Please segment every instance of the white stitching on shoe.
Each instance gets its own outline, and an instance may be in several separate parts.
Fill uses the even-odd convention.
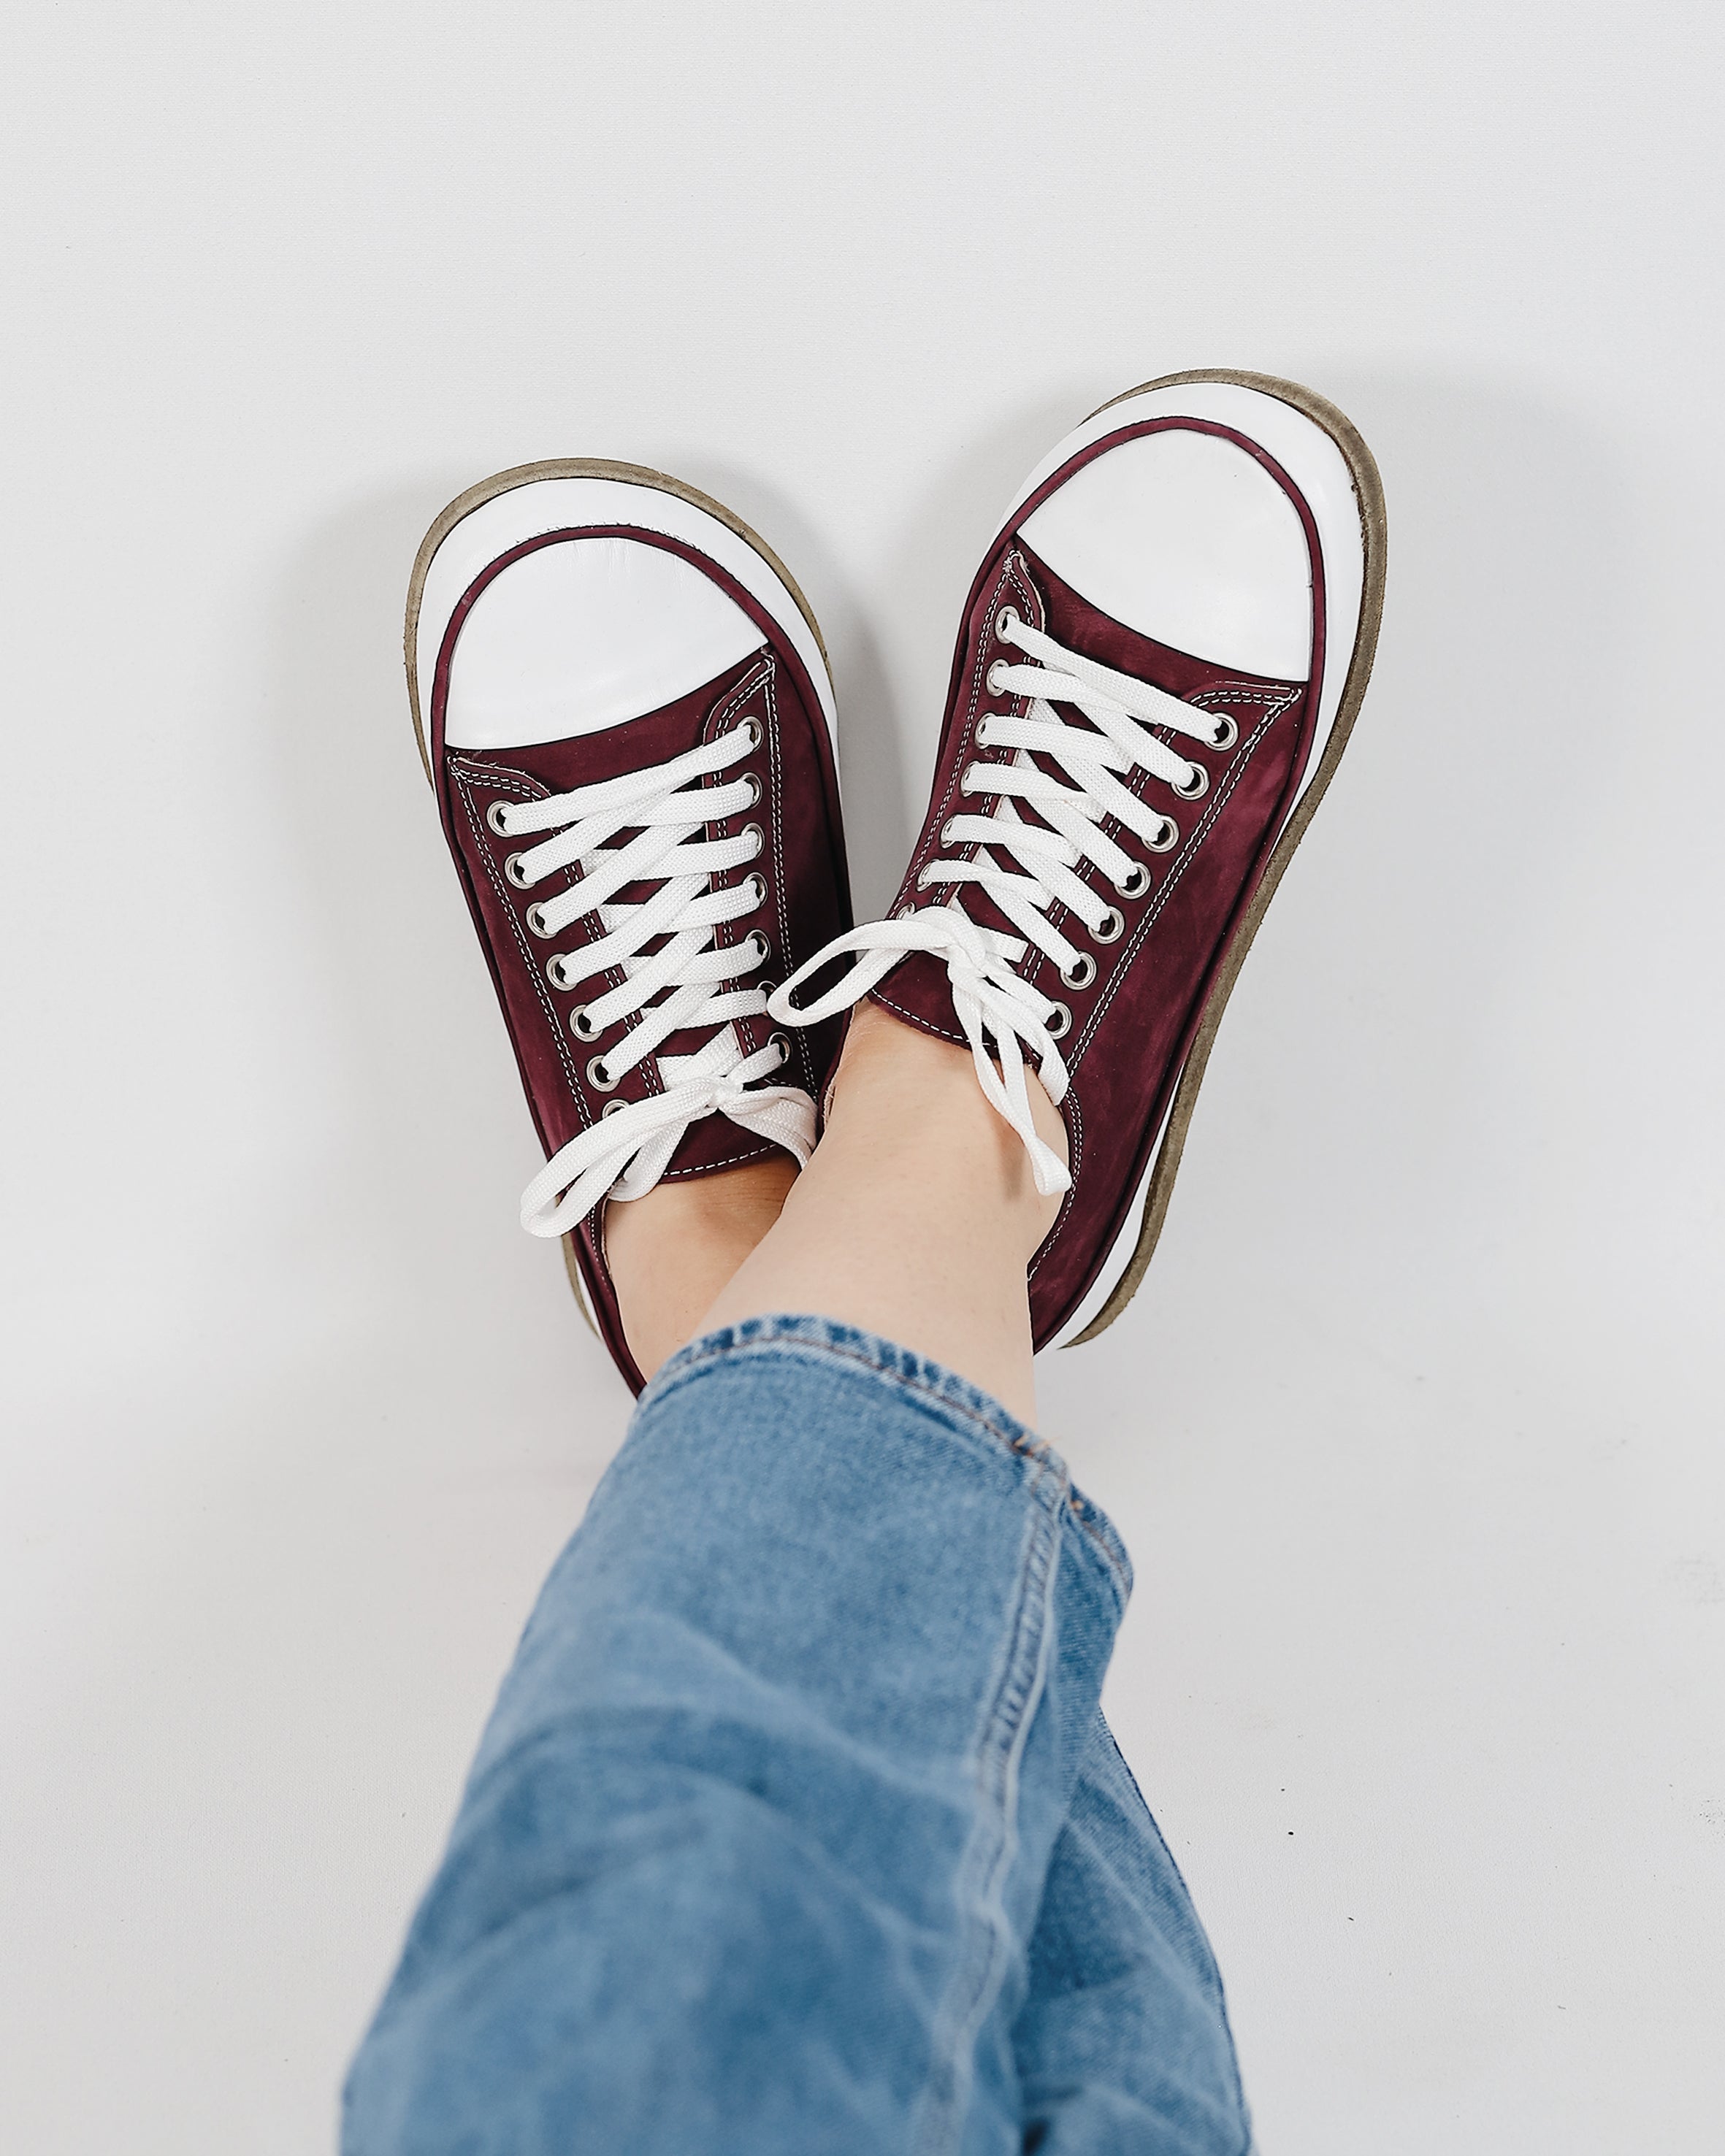
[[[547,989],[538,959],[528,942],[516,909],[514,895],[507,889],[500,875],[473,798],[477,783],[504,792],[513,789],[523,799],[543,798],[547,790],[523,774],[506,767],[469,765],[451,758],[451,767],[486,873],[508,921],[524,967],[543,1010],[570,1095],[584,1126],[592,1121],[562,1027]]]

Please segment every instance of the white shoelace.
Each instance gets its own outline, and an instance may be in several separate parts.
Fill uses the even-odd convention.
[[[945,959],[955,1008],[985,1095],[1023,1141],[1040,1194],[1050,1195],[1070,1187],[1067,1168],[1035,1132],[1026,1080],[1025,1051],[1034,1058],[1043,1085],[1057,1106],[1068,1091],[1068,1074],[1056,1044],[1071,1024],[1067,1007],[1030,986],[1015,969],[1034,947],[1056,963],[1067,986],[1082,989],[1096,978],[1096,961],[1046,916],[1057,902],[1101,946],[1119,939],[1125,917],[1076,873],[1086,861],[1100,870],[1122,896],[1139,898],[1149,889],[1150,872],[1100,827],[1111,817],[1151,852],[1166,852],[1179,842],[1177,825],[1133,793],[1120,778],[1141,767],[1190,800],[1208,790],[1208,773],[1149,732],[1156,725],[1224,751],[1238,738],[1233,720],[1200,711],[1164,691],[1074,654],[1005,608],[996,619],[997,635],[1027,655],[1026,664],[996,660],[987,676],[990,692],[1032,699],[1023,716],[988,713],[976,727],[976,746],[1010,754],[964,767],[960,790],[996,797],[988,814],[955,814],[941,829],[940,853],[919,871],[917,887],[957,886],[950,900],[863,926],[835,940],[783,983],[769,1004],[780,1023],[811,1025],[857,1002],[909,953],[923,951]],[[1017,937],[976,925],[963,911],[960,896],[964,885],[978,885],[1021,932]],[[790,997],[802,983],[847,952],[857,960],[841,983],[808,1007],[796,1008]],[[1063,720],[1054,706],[1075,706],[1089,726]],[[1038,766],[1038,756],[1057,766],[1069,784]],[[950,857],[966,844],[980,849],[970,860]]]
[[[814,1146],[815,1104],[800,1087],[760,1085],[789,1059],[780,1040],[746,1055],[733,1022],[766,1012],[765,986],[746,984],[771,947],[759,932],[719,948],[715,930],[758,910],[767,893],[759,875],[715,891],[712,878],[757,857],[765,837],[755,824],[730,839],[704,838],[708,824],[738,814],[760,799],[759,784],[749,774],[711,787],[700,783],[759,746],[760,726],[750,718],[715,740],[664,764],[538,801],[492,803],[487,820],[501,837],[552,834],[505,861],[507,879],[522,891],[573,865],[579,880],[526,910],[530,932],[549,943],[574,921],[595,913],[605,932],[597,941],[549,956],[546,969],[554,988],[568,990],[616,968],[626,978],[571,1011],[568,1022],[577,1040],[591,1041],[619,1020],[639,1017],[618,1043],[586,1065],[589,1086],[606,1092],[677,1031],[713,1031],[697,1053],[657,1059],[664,1090],[636,1101],[609,1103],[600,1119],[563,1147],[523,1193],[522,1223],[533,1235],[552,1238],[573,1227],[606,1196],[633,1200],[656,1186],[688,1127],[714,1111],[784,1147],[805,1164]],[[643,903],[617,904],[615,895],[633,884],[659,886]],[[610,843],[626,829],[636,834],[620,846]]]

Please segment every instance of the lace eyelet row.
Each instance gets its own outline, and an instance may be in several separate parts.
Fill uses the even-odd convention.
[[[586,1004],[576,1006],[569,1014],[568,1021],[571,1032],[582,1041],[596,1040],[603,1029],[591,1021]],[[746,949],[752,954],[757,965],[764,964],[771,956],[771,942],[760,930],[751,930],[739,950]],[[548,978],[554,988],[567,992],[579,983],[567,979],[561,953],[550,959],[545,969]],[[763,979],[749,981],[744,984],[770,993],[775,983]],[[765,897],[765,882],[757,876],[752,880],[760,885],[760,897]]]

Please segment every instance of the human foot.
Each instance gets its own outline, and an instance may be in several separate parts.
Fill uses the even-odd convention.
[[[667,477],[631,466],[586,460],[523,466],[471,488],[437,519],[420,550],[409,591],[406,640],[410,699],[428,776],[493,978],[548,1163],[523,1194],[522,1222],[534,1235],[564,1238],[572,1284],[626,1380],[642,1384],[605,1255],[603,1219],[654,1190],[783,1157],[805,1163],[815,1141],[816,1106],[837,1049],[837,1025],[795,1038],[771,1029],[765,992],[851,918],[834,757],[835,711],[824,651],[811,615],[770,550],[720,506]]]
[[[914,1027],[971,1049],[977,1081],[1025,1146],[1040,1190],[1064,1199],[1029,1271],[1035,1345],[1087,1338],[1112,1322],[1135,1290],[1156,1240],[1213,1034],[1259,920],[1339,759],[1370,674],[1382,598],[1384,534],[1381,488],[1369,451],[1342,414],[1310,391],[1259,375],[1169,377],[1106,405],[1058,445],[1025,483],[983,560],[963,615],[929,814],[891,918],[842,935],[775,993],[770,1009],[782,1024],[820,1024],[866,994]],[[1027,1056],[1063,1116],[1071,1168],[1038,1132]],[[855,961],[842,981],[800,1009],[795,995],[847,954]]]
[[[694,1336],[715,1299],[777,1221],[799,1169],[790,1154],[776,1151],[766,1158],[744,1163],[720,1173],[673,1183],[663,1180],[636,1201],[607,1204],[602,1224],[604,1253],[631,1355],[640,1373],[648,1380],[664,1361]]]

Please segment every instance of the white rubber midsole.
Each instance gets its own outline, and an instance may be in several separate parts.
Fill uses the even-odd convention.
[[[1036,488],[1075,454],[1119,430],[1150,418],[1188,417],[1226,425],[1259,444],[1279,463],[1303,495],[1317,526],[1325,578],[1326,654],[1316,729],[1300,786],[1275,835],[1277,840],[1317,773],[1338,714],[1359,629],[1365,572],[1365,547],[1360,504],[1347,460],[1329,433],[1299,408],[1261,390],[1225,382],[1197,382],[1151,389],[1110,405],[1072,433],[1045,458],[1020,490],[998,528],[1004,532]],[[1087,1328],[1105,1306],[1136,1252],[1150,1191],[1178,1085],[1177,1073],[1145,1172],[1123,1225],[1094,1284],[1046,1348],[1063,1348]]]

